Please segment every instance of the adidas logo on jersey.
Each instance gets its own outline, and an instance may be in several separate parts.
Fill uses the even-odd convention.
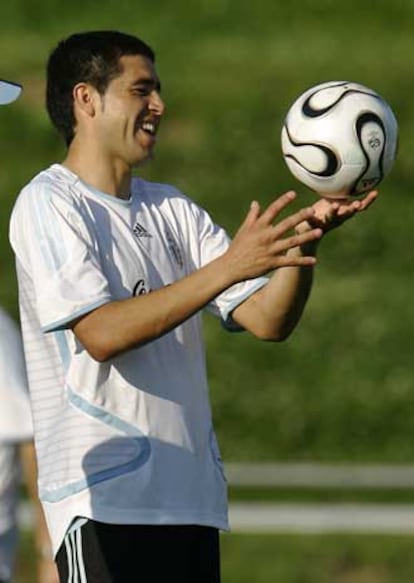
[[[134,233],[137,238],[146,237],[152,237],[152,235],[139,223],[137,221],[133,228],[133,231]]]

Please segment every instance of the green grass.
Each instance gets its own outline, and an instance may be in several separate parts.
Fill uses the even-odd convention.
[[[295,583],[411,583],[414,570],[414,556],[412,552],[414,541],[413,537],[367,536],[337,535],[333,536],[315,536],[224,534],[221,538],[222,576],[223,583],[268,583],[272,582]],[[32,539],[26,532],[23,538],[16,579],[16,583],[36,583]]]
[[[263,535],[232,535],[222,536],[223,583],[268,583],[273,581],[287,583],[412,583],[414,563],[412,550],[413,538],[372,536],[293,536]]]
[[[233,234],[254,197],[264,206],[285,189],[296,187],[300,195],[295,207],[311,204],[314,195],[294,181],[281,159],[279,136],[285,112],[298,93],[315,83],[333,79],[351,79],[373,87],[389,100],[400,123],[400,152],[395,167],[381,188],[380,198],[371,211],[329,236],[322,246],[313,294],[301,325],[287,343],[274,345],[260,343],[246,335],[228,335],[209,317],[205,323],[214,416],[225,460],[297,460],[413,462],[414,423],[413,330],[411,223],[414,216],[412,153],[414,146],[414,86],[412,46],[413,0],[378,0],[375,4],[356,0],[340,3],[329,0],[263,0],[257,4],[243,0],[151,0],[100,0],[74,0],[70,2],[15,0],[2,4],[0,24],[0,76],[22,82],[26,89],[18,103],[0,110],[0,195],[3,201],[0,216],[0,302],[17,317],[17,295],[12,254],[7,243],[7,221],[16,193],[38,170],[63,157],[63,147],[48,122],[43,106],[44,64],[49,51],[61,37],[78,30],[115,27],[141,36],[156,48],[167,109],[155,160],[141,171],[145,178],[174,183],[206,208]],[[353,536],[256,536],[232,534],[222,536],[223,583],[411,583],[413,570],[413,537]],[[229,489],[233,500],[412,502],[412,491]],[[34,583],[33,547],[29,534],[24,535],[16,583]]]
[[[292,179],[280,156],[279,134],[286,110],[298,93],[316,82],[332,79],[353,79],[376,89],[389,100],[400,122],[400,149],[397,164],[381,189],[380,198],[370,212],[330,235],[322,245],[313,294],[301,325],[285,345],[262,344],[245,335],[228,335],[210,318],[205,323],[214,414],[224,459],[246,460],[301,459],[412,462],[414,434],[414,385],[411,353],[414,342],[410,234],[411,219],[414,215],[412,156],[414,144],[414,85],[412,47],[413,1],[378,1],[374,5],[354,0],[339,4],[330,0],[263,1],[256,3],[234,0],[133,2],[129,0],[101,0],[98,11],[91,0],[64,3],[48,0],[33,4],[26,0],[15,0],[2,7],[0,30],[1,77],[12,77],[26,86],[21,101],[0,111],[1,196],[3,205],[0,220],[1,303],[17,316],[17,297],[12,255],[7,243],[7,219],[17,192],[37,171],[63,156],[63,149],[43,110],[44,64],[50,49],[61,37],[76,30],[115,27],[140,35],[157,49],[158,67],[168,108],[154,162],[141,170],[144,177],[175,184],[210,210],[215,219],[233,234],[254,197],[264,206],[285,189],[296,187],[300,195],[295,207],[311,204],[315,197]]]

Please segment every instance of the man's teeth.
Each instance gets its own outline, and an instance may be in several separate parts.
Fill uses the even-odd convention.
[[[153,135],[155,135],[156,129],[154,124],[150,122],[144,122],[141,127],[142,127],[143,130]]]

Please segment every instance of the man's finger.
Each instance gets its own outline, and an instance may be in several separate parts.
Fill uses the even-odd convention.
[[[258,202],[254,200],[255,201],[252,201],[248,212],[242,224],[242,227],[248,227],[253,225],[257,220],[260,215],[260,206]]]
[[[275,253],[279,253],[287,250],[292,248],[299,247],[308,243],[315,241],[319,239],[323,236],[323,230],[320,228],[316,228],[311,230],[304,233],[291,236],[280,240],[275,243],[274,250]]]
[[[276,269],[282,267],[311,266],[316,265],[317,261],[316,257],[312,256],[303,256],[281,255],[276,257],[272,266],[272,269]]]
[[[377,199],[378,195],[378,191],[370,191],[367,196],[360,201],[360,206],[359,211],[361,211],[365,210]]]
[[[288,231],[292,229],[301,223],[309,220],[313,218],[315,213],[314,209],[311,207],[303,209],[299,211],[281,221],[274,226],[274,237],[278,238],[284,235]]]
[[[289,191],[279,197],[268,206],[260,217],[260,221],[265,224],[272,224],[275,219],[281,211],[291,203],[296,197],[296,193],[292,191]]]

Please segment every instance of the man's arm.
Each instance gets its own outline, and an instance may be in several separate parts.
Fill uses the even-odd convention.
[[[300,248],[304,250],[306,245],[316,240],[323,234],[319,227],[306,229],[304,232],[290,235],[291,230],[312,219],[315,211],[311,208],[303,209],[273,225],[281,211],[295,199],[294,193],[290,192],[281,196],[262,212],[257,202],[253,202],[245,220],[226,253],[190,275],[168,286],[145,295],[108,303],[87,314],[73,324],[74,333],[92,357],[99,361],[104,361],[132,348],[146,343],[165,334],[200,310],[215,297],[235,283],[260,276],[278,268],[291,266],[297,268],[313,265],[316,261],[314,256],[309,256],[294,251],[287,253],[291,249]]]
[[[275,272],[267,285],[259,290],[234,310],[232,316],[237,323],[261,339],[277,341],[286,339],[294,329],[302,314],[311,290],[313,279],[313,265],[297,265],[279,269]],[[295,227],[296,232],[303,234],[318,226],[324,234],[337,227],[356,214],[365,210],[373,203],[377,196],[377,192],[373,191],[361,200],[340,202],[320,199],[313,205],[314,215]],[[288,257],[316,256],[320,238],[288,250]]]

